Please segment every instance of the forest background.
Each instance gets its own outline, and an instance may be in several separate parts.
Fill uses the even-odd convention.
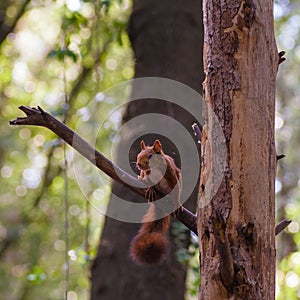
[[[50,299],[62,299],[66,288],[66,246],[70,265],[69,288],[69,299],[90,299],[90,265],[97,249],[104,218],[93,206],[105,209],[109,199],[110,183],[100,187],[96,185],[86,199],[81,193],[73,170],[72,149],[64,147],[54,134],[45,129],[31,127],[13,128],[7,124],[19,114],[18,105],[40,106],[61,120],[67,112],[67,124],[74,129],[80,119],[90,118],[88,104],[94,99],[101,107],[101,113],[94,122],[103,122],[103,129],[99,132],[97,148],[109,157],[112,140],[120,125],[122,117],[122,108],[112,113],[127,96],[105,99],[104,91],[121,82],[134,77],[134,61],[126,29],[131,11],[131,0],[107,0],[99,1],[59,0],[27,1],[0,1],[0,176],[1,180],[0,189],[0,299],[42,299],[45,294]],[[277,299],[300,299],[300,158],[298,152],[300,145],[300,5],[297,1],[279,0],[273,5],[278,49],[286,51],[287,61],[281,64],[277,82],[276,123],[276,136],[277,152],[287,156],[279,163],[276,182],[277,216],[279,220],[287,218],[293,221],[284,232],[277,237],[277,280],[276,291]],[[187,287],[187,299],[194,299],[199,280],[192,270],[198,269],[196,256],[191,259]],[[68,246],[66,242],[64,228],[66,215],[64,209],[66,178],[68,183]],[[65,155],[68,161],[67,169],[65,163]]]

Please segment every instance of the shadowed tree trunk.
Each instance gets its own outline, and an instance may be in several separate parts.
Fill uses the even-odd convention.
[[[224,136],[216,136],[211,120],[212,112],[208,110],[208,126],[203,136],[203,160],[201,178],[201,196],[200,203],[210,200],[209,204],[199,209],[199,219],[198,226],[201,260],[201,282],[199,299],[275,299],[275,233],[274,190],[276,159],[274,140],[275,82],[278,65],[278,55],[274,37],[273,18],[273,1],[239,1],[204,1],[205,53],[204,52],[206,78],[205,85],[205,99],[219,120]],[[218,172],[218,160],[213,143],[226,147],[224,178],[221,184],[212,198],[207,200],[211,192],[211,186],[206,184],[211,172]]]
[[[135,1],[129,27],[129,34],[133,49],[136,62],[135,71],[135,78],[148,76],[170,78],[186,84],[199,92],[202,90],[203,72],[202,56],[203,40],[202,9],[202,1],[175,1],[141,0]],[[186,267],[176,261],[175,253],[178,247],[185,246],[189,243],[189,232],[181,245],[176,237],[171,236],[171,252],[164,264],[157,266],[137,266],[130,259],[128,253],[131,240],[141,225],[121,222],[107,217],[96,257],[92,269],[92,299],[127,299],[131,300],[162,299],[183,300],[185,291]],[[194,120],[180,108],[169,103],[163,104],[154,99],[145,99],[141,101],[132,102],[128,105],[123,119],[124,123],[139,115],[152,112],[169,115],[179,121],[191,132],[191,126]],[[113,192],[132,202],[141,202],[145,200],[140,198],[116,184],[113,184]],[[179,165],[177,150],[166,138],[159,136],[167,154],[172,154]],[[129,161],[134,161],[139,150],[137,143],[131,148]],[[143,137],[149,145],[158,136],[154,134]],[[195,211],[198,188],[195,188],[195,203],[189,203],[188,207]],[[120,158],[123,154],[121,142],[118,154]],[[135,93],[135,86],[133,86],[133,96]]]
[[[16,25],[19,20],[23,15],[25,13],[26,9],[30,2],[30,0],[24,0],[22,3],[22,1],[18,3],[17,7],[15,7],[15,1],[1,1],[0,6],[0,45],[1,45],[8,35],[10,33],[14,30]],[[13,20],[8,20],[8,19],[6,15],[6,11],[9,7],[13,7],[17,8],[16,15]]]

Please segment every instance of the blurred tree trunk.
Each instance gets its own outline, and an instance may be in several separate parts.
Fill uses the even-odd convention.
[[[1,1],[0,6],[0,46],[4,40],[5,40],[9,33],[13,32],[17,23],[21,17],[22,17],[26,10],[26,9],[30,2],[30,0],[24,0],[23,2],[19,0],[16,6],[16,1]],[[9,18],[7,18],[6,11],[9,7],[13,7],[16,8],[16,15],[13,19]]]
[[[207,119],[211,122],[214,111],[223,130],[224,137],[216,136],[213,130],[213,124],[209,123],[203,138],[202,152],[205,156],[202,161],[201,188],[201,202],[208,201],[211,186],[206,185],[210,170],[216,171],[213,166],[218,166],[216,153],[212,151],[212,141],[224,142],[227,152],[225,156],[226,165],[223,180],[209,204],[199,209],[199,220],[198,225],[201,260],[201,282],[199,299],[275,299],[275,225],[274,190],[276,159],[274,140],[275,82],[278,65],[278,54],[274,37],[273,12],[273,0],[254,1],[204,1],[203,9],[205,34],[204,58],[206,75],[205,87],[205,100],[213,111],[208,111]]]
[[[163,1],[155,0],[134,1],[133,11],[129,26],[129,34],[133,49],[136,62],[135,71],[135,78],[149,76],[169,78],[184,83],[198,91],[202,92],[202,82],[204,78],[202,58],[203,40],[202,1],[193,0],[187,2],[183,0],[177,1],[167,0]],[[164,264],[157,266],[137,266],[131,260],[128,253],[131,240],[138,230],[141,224],[122,223],[107,217],[99,246],[98,252],[92,267],[92,299],[110,300],[114,299],[145,300],[163,299],[182,300],[185,292],[186,266],[176,261],[175,252],[180,246],[176,237],[171,236],[171,253]],[[170,115],[184,125],[190,131],[193,120],[172,104],[162,105],[153,99],[146,99],[142,101],[132,102],[128,105],[123,119],[124,123],[138,115],[152,112]],[[113,183],[113,192],[132,202],[140,202],[144,201],[118,185]],[[162,137],[162,142],[167,153],[177,153],[168,140]],[[137,144],[132,148],[130,161],[135,161],[139,149]],[[195,191],[194,203],[188,203],[189,208],[195,211],[198,188],[196,186]],[[156,135],[145,137],[146,142],[151,143]],[[186,231],[186,240],[182,243],[187,247],[190,236]],[[119,150],[119,155],[122,155],[122,141]],[[135,92],[133,85],[133,95]]]

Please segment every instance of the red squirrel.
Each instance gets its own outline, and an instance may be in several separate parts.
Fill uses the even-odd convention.
[[[146,146],[143,140],[140,144],[141,150],[137,157],[137,166],[140,171],[138,179],[143,181],[150,187],[146,196],[148,200],[152,201],[151,197],[153,190],[153,188],[164,195],[170,194],[172,200],[175,206],[180,205],[180,196],[182,183],[180,170],[175,164],[173,158],[165,154],[162,149],[162,146],[159,140],[155,140],[153,146]],[[139,264],[152,264],[161,263],[165,258],[169,243],[166,233],[168,231],[170,224],[170,216],[167,215],[160,219],[156,220],[155,216],[158,216],[158,209],[154,202],[151,202],[150,207],[143,218],[143,224],[138,233],[131,242],[131,246],[130,253],[133,260]]]

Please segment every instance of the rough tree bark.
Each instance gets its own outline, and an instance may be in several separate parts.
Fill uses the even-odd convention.
[[[170,78],[186,84],[198,91],[202,91],[203,72],[202,53],[203,41],[202,2],[195,0],[187,2],[183,0],[177,1],[141,0],[135,2],[129,28],[129,34],[133,49],[136,62],[135,71],[135,78],[149,76]],[[134,264],[130,259],[128,253],[130,242],[139,229],[140,224],[123,223],[106,217],[105,224],[98,250],[92,269],[92,299],[141,299],[162,299],[183,300],[185,291],[185,278],[186,268],[175,260],[175,252],[178,248],[175,242],[175,238],[171,237],[172,241],[171,252],[166,262],[160,266],[141,267]],[[162,105],[153,99],[145,99],[144,101],[132,102],[128,105],[124,117],[124,123],[138,115],[152,112],[170,115],[186,126],[191,131],[192,120],[172,105]],[[113,192],[132,202],[139,202],[144,201],[118,185],[113,184]],[[162,142],[168,153],[176,152],[164,138]],[[134,161],[139,150],[136,144],[132,149],[132,156],[129,160]],[[152,143],[154,136],[145,136],[146,143]],[[122,156],[122,145],[118,154]],[[195,202],[190,207],[195,207]],[[186,242],[188,242],[188,233]]]
[[[223,158],[227,164],[222,182],[217,192],[208,205],[199,208],[198,232],[201,257],[201,282],[199,299],[275,299],[275,236],[274,189],[276,158],[274,139],[275,83],[279,59],[273,31],[273,0],[257,0],[209,1],[205,0],[203,4],[205,36],[204,38],[205,48],[204,56],[206,79],[204,86],[206,103],[212,108],[219,121],[224,133],[227,156]],[[210,186],[206,186],[206,181],[216,157],[211,152],[211,141],[218,139],[212,130],[212,125],[209,120],[208,126],[203,138],[203,156],[201,179],[201,192],[200,207],[210,192]],[[208,118],[210,121],[211,113],[208,109]]]

